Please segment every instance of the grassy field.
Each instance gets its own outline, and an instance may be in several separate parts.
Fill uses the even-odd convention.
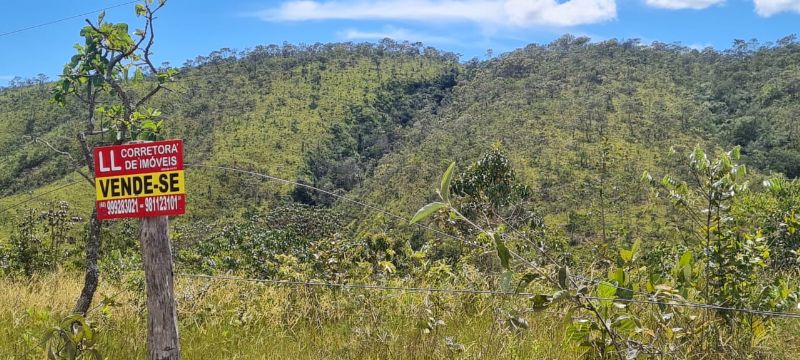
[[[215,280],[179,278],[177,286],[182,353],[185,359],[308,359],[331,358],[354,359],[433,359],[458,358],[491,359],[572,359],[578,356],[577,348],[563,341],[563,324],[557,316],[547,313],[524,314],[530,329],[515,330],[508,326],[505,312],[525,306],[525,300],[490,298],[480,295],[454,295],[301,288],[292,288]],[[37,344],[43,333],[68,315],[81,286],[79,275],[62,272],[28,279],[0,279],[4,291],[0,295],[0,359],[40,359],[45,349]],[[120,288],[103,281],[97,297],[113,296],[118,305],[111,307],[98,306],[87,316],[97,327],[99,334],[99,350],[108,359],[145,359],[146,327],[144,297],[133,280]],[[429,332],[423,330],[428,322],[434,323],[444,321]]]
[[[559,315],[551,312],[521,313],[529,324],[529,329],[515,329],[507,324],[508,313],[525,309],[526,301],[519,298],[488,297],[481,295],[428,294],[362,290],[338,290],[304,287],[289,287],[219,280],[178,278],[176,292],[179,314],[182,353],[185,359],[424,359],[574,359],[580,357],[580,349],[564,338],[564,324]],[[0,285],[5,290],[0,295],[0,359],[39,359],[46,356],[40,340],[45,332],[67,316],[81,287],[80,274],[58,272],[29,279],[0,278]],[[144,295],[137,287],[141,284],[135,276],[117,287],[103,281],[97,295],[98,303],[87,316],[98,330],[98,348],[105,359],[144,359],[146,352],[146,325]],[[758,347],[763,350],[752,359],[800,359],[800,345],[796,340],[800,334],[800,320],[787,319],[776,322],[767,340]],[[113,298],[116,305],[104,306],[98,302],[107,297]],[[703,355],[704,359],[725,358],[711,353]],[[425,331],[426,325],[438,323],[431,331]]]

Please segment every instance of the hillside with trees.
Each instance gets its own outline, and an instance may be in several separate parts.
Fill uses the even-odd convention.
[[[737,40],[725,51],[616,39],[592,43],[589,38],[566,35],[549,44],[535,44],[488,59],[462,61],[458,55],[416,43],[396,42],[261,46],[243,51],[224,49],[185,62],[147,106],[161,113],[160,137],[185,139],[187,171],[187,214],[171,222],[177,272],[265,280],[428,288],[486,289],[525,297],[440,294],[390,296],[361,290],[209,285],[194,277],[180,284],[184,297],[178,301],[188,354],[203,355],[204,332],[226,334],[206,345],[222,358],[237,343],[246,359],[270,350],[293,357],[326,333],[330,344],[303,356],[445,358],[464,354],[471,359],[502,350],[503,357],[692,358],[703,352],[731,357],[792,358],[797,350],[798,322],[775,314],[796,315],[800,214],[800,138],[800,44],[793,35],[768,44]],[[54,83],[41,76],[0,89],[0,271],[10,288],[33,295],[22,279],[29,275],[69,293],[78,281],[94,190],[80,179],[78,134],[86,112],[79,102],[52,102]],[[142,309],[143,291],[135,220],[104,222],[99,266],[104,285],[122,294],[102,301],[112,315],[96,319],[98,330],[110,329],[95,346],[102,353],[120,356],[129,347],[141,354],[144,348],[111,332],[142,329],[134,309]],[[29,295],[28,314],[0,313],[0,324],[15,323],[28,338],[9,336],[7,356],[28,345],[64,311]],[[159,79],[156,73],[145,72],[119,79],[128,91],[142,97]],[[242,345],[259,330],[283,339]],[[115,142],[112,133],[92,139],[91,147]],[[670,307],[689,304],[716,304],[720,309]],[[115,96],[106,94],[97,101],[111,108]],[[111,123],[101,111],[97,116],[101,129]]]

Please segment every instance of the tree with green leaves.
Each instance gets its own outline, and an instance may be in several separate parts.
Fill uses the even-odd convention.
[[[528,197],[526,186],[516,183],[509,161],[494,150],[470,167],[458,182],[452,182],[456,164],[452,162],[443,175],[437,193],[441,201],[432,202],[419,209],[410,222],[415,223],[442,211],[454,222],[465,222],[477,232],[475,245],[482,250],[490,250],[496,253],[502,270],[499,281],[501,291],[509,293],[522,292],[531,282],[542,281],[547,282],[557,290],[551,294],[537,294],[530,299],[532,308],[538,310],[562,304],[569,308],[567,320],[572,323],[568,329],[568,337],[594,350],[597,357],[623,359],[623,352],[632,353],[647,346],[631,339],[632,330],[637,327],[637,319],[613,310],[611,305],[613,298],[625,296],[611,282],[587,283],[572,275],[568,267],[532,236],[530,231],[533,224],[511,222],[499,214],[501,209]],[[483,200],[483,210],[475,211],[474,201],[458,202],[458,194]],[[525,327],[526,319],[511,312],[509,322]],[[519,250],[527,246],[534,248],[537,253],[535,258],[527,258]],[[585,311],[591,318],[584,318],[572,313]],[[601,300],[595,301],[591,296],[592,291]],[[476,218],[470,219],[464,213],[472,214]],[[631,248],[630,253],[638,251]],[[479,220],[483,216],[485,223]]]
[[[760,228],[748,229],[753,223],[736,217],[732,211],[740,194],[747,190],[745,166],[738,164],[740,153],[739,147],[711,159],[699,146],[688,155],[690,182],[680,182],[667,175],[658,183],[646,171],[642,179],[667,194],[677,208],[684,210],[691,227],[688,231],[693,239],[677,252],[668,272],[650,266],[642,256],[642,241],[638,238],[629,245],[619,245],[609,258],[597,253],[589,269],[600,267],[608,271],[608,276],[596,280],[572,273],[569,267],[547,248],[539,233],[531,231],[530,224],[513,223],[493,210],[476,211],[474,203],[459,198],[465,195],[485,199],[483,209],[497,209],[521,200],[514,193],[511,178],[495,174],[513,174],[510,165],[491,152],[469,168],[460,179],[454,180],[455,162],[446,170],[437,191],[440,200],[423,206],[410,221],[415,223],[431,216],[448,218],[450,225],[464,224],[475,229],[473,233],[462,231],[466,236],[475,236],[475,240],[464,239],[485,253],[494,252],[501,268],[498,285],[503,292],[519,292],[535,280],[553,288],[555,293],[534,295],[530,298],[532,309],[559,308],[565,309],[566,337],[580,344],[588,358],[636,358],[638,354],[692,355],[698,352],[720,351],[720,338],[731,338],[737,348],[749,351],[765,337],[772,325],[771,320],[748,313],[749,309],[760,311],[786,311],[797,302],[798,292],[783,275],[767,275],[770,256],[768,242]],[[716,310],[700,317],[664,307],[654,310],[641,311],[631,307],[637,301],[659,305],[667,303],[682,304],[698,300]],[[487,163],[501,165],[492,171]],[[693,329],[691,333],[683,333],[688,326]],[[771,185],[774,191],[781,186]]]
[[[76,53],[65,66],[62,74],[52,89],[52,99],[63,106],[71,97],[79,100],[87,110],[83,130],[77,131],[77,138],[80,148],[82,161],[73,160],[75,169],[94,187],[92,150],[93,146],[111,143],[120,144],[132,140],[156,140],[160,137],[162,122],[159,110],[144,107],[178,72],[174,69],[160,69],[155,66],[152,57],[152,47],[155,42],[154,22],[156,13],[165,5],[166,0],[145,0],[134,7],[136,15],[144,19],[144,26],[130,33],[126,23],[113,23],[105,21],[105,13],[101,12],[96,21],[86,20],[87,25],[81,29],[80,34],[84,39],[84,43],[75,45]],[[83,289],[73,312],[84,314],[88,310],[97,286],[99,273],[97,264],[101,238],[101,225],[95,208],[90,218],[85,263],[86,271]],[[49,146],[54,150],[73,159],[72,155]],[[82,172],[83,167],[88,168],[88,175]],[[110,139],[106,138],[107,133],[114,136]],[[110,105],[100,105],[106,101]]]
[[[656,196],[665,194],[675,208],[683,212],[683,221],[689,224],[688,250],[680,257],[678,268],[685,269],[675,276],[680,279],[678,288],[685,298],[694,292],[707,303],[731,307],[772,311],[785,311],[798,302],[798,292],[782,274],[771,274],[770,264],[772,255],[768,238],[763,232],[766,222],[756,222],[738,217],[734,209],[741,206],[740,199],[748,190],[746,165],[739,164],[741,151],[739,146],[713,157],[708,155],[699,146],[689,153],[688,160],[690,180],[682,181],[666,174],[659,183],[647,172],[643,173],[642,180],[654,186]],[[727,311],[713,313],[731,323],[749,327],[750,335],[746,342],[753,344],[759,334],[755,329],[769,325],[769,320],[743,316],[739,313]],[[710,320],[697,330],[714,336],[724,332],[724,328],[715,326]],[[692,275],[691,263],[695,263],[698,275]],[[773,186],[773,191],[779,190],[779,186]]]

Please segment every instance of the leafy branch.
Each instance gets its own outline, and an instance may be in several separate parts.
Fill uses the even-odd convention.
[[[507,292],[518,292],[532,282],[541,278],[547,279],[559,290],[551,295],[535,295],[531,300],[534,309],[542,309],[570,298],[574,307],[587,310],[595,317],[596,321],[585,326],[582,320],[574,322],[569,329],[573,337],[577,337],[587,345],[597,348],[603,354],[612,349],[618,358],[624,358],[621,351],[626,343],[617,329],[630,330],[637,326],[632,317],[618,318],[613,321],[609,321],[603,308],[608,306],[607,301],[602,301],[599,307],[589,297],[589,288],[577,282],[569,273],[568,267],[559,264],[540,247],[537,247],[548,262],[538,265],[526,259],[509,248],[504,237],[507,227],[502,223],[492,230],[487,230],[463,215],[452,202],[450,189],[456,164],[452,162],[443,174],[437,191],[440,201],[430,203],[419,209],[411,219],[412,225],[438,212],[445,211],[450,213],[450,218],[464,221],[478,231],[480,239],[492,241],[503,271],[500,278],[501,290]],[[529,272],[522,277],[516,287],[512,286],[513,273],[512,259],[518,260]],[[601,283],[597,290],[601,298],[614,297],[617,288]],[[593,329],[601,330],[603,336],[599,343],[588,343],[584,340],[589,338],[589,332]],[[551,271],[553,267],[558,269],[554,277]],[[606,344],[606,334],[611,347]]]

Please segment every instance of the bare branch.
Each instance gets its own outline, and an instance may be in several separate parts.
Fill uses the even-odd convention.
[[[153,74],[157,76],[158,70],[154,65],[150,59],[151,51],[150,52],[151,47],[154,43],[154,29],[153,25],[154,19],[154,14],[165,4],[160,2],[159,6],[154,9],[150,8],[149,4],[144,4],[147,10],[145,34],[148,36],[148,42],[144,49],[142,57],[145,63]],[[163,88],[161,83],[158,83],[151,91],[138,101],[134,107],[137,108],[143,104]]]
[[[43,139],[31,136],[25,136],[30,137],[32,141],[42,144],[46,146],[56,153],[60,155],[68,157],[72,162],[75,169],[74,170],[90,183],[92,186],[96,186],[94,180],[92,179],[81,170],[77,160],[72,156],[69,152],[60,150],[56,148],[50,143]]]
[[[121,86],[116,79],[113,78],[113,76],[106,76],[105,78],[114,91],[118,94],[125,108],[126,112],[126,120],[130,115],[133,109],[130,103],[132,103],[128,94]]]
[[[85,21],[93,30],[97,32],[102,33],[98,28],[94,26],[89,19],[85,19]]]
[[[92,132],[94,127],[94,113],[96,106],[95,102],[97,93],[93,88],[92,82],[90,79],[87,83],[87,100],[84,102],[87,103],[88,108],[87,115],[87,122],[86,126],[87,132]]]
[[[75,92],[71,95],[73,95],[77,98],[82,102],[84,103],[88,103],[89,101],[83,97],[77,92]]]
[[[142,105],[153,96],[157,93],[159,92],[159,90],[163,88],[161,84],[158,84],[157,86],[153,88],[150,92],[140,99],[134,106],[134,108],[138,108]]]
[[[75,161],[76,161],[69,152],[63,151],[56,148],[48,142],[45,140],[32,136],[26,135],[22,135],[25,137],[30,137],[33,142],[37,142],[42,144],[46,146],[52,150],[54,152],[55,152],[60,155],[67,156],[70,160]]]
[[[146,34],[150,36],[147,44],[144,50],[143,58],[151,70],[154,74],[158,72],[156,68],[152,63],[150,59],[150,49],[154,42],[154,30],[153,25],[154,19],[154,15],[160,8],[164,6],[164,3],[160,3],[156,8],[151,10],[149,4],[145,4],[147,11],[146,29],[145,30]]]

